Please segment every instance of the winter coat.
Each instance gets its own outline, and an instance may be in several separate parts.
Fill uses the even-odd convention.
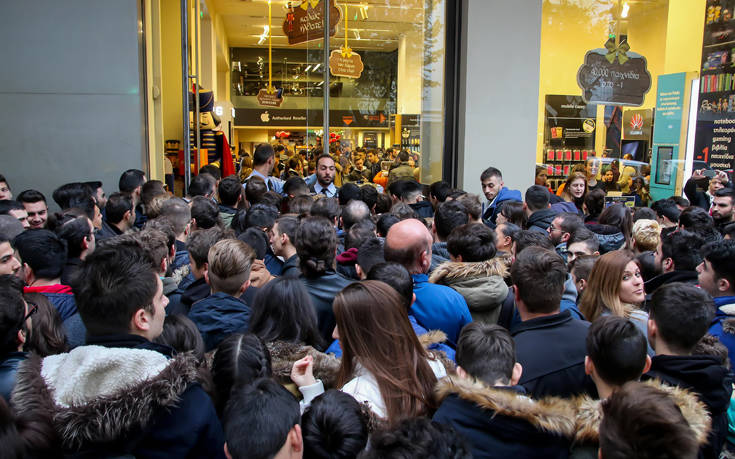
[[[433,243],[432,248],[432,255],[429,273],[431,273],[441,264],[450,260],[450,255],[447,248],[447,243],[443,241]]]
[[[496,217],[502,207],[502,203],[509,201],[523,202],[523,200],[520,191],[510,189],[506,187],[502,187],[495,198],[492,203],[484,203],[482,211],[482,219],[489,222],[493,229],[496,222]]]
[[[720,342],[728,349],[729,358],[731,363],[731,368],[735,368],[735,297],[730,296],[728,297],[720,297],[714,298],[715,306],[717,307],[715,316],[712,321],[708,333],[711,335],[717,337]]]
[[[455,347],[460,332],[463,326],[473,321],[464,297],[453,289],[445,286],[429,283],[427,274],[413,274],[415,301],[411,307],[411,311],[419,324],[429,330],[440,330],[445,333],[451,346]]]
[[[4,356],[3,360],[0,363],[0,396],[4,398],[6,402],[10,400],[10,396],[16,382],[16,375],[19,364],[28,358],[28,353],[24,352],[12,352]]]
[[[24,293],[42,293],[56,309],[58,312],[62,321],[67,319],[77,312],[77,308],[72,290],[68,285],[58,284],[53,285],[29,287],[24,287]]]
[[[697,271],[682,271],[677,270],[661,274],[650,279],[643,284],[648,297],[647,300],[650,300],[650,296],[655,292],[655,290],[664,285],[675,282],[683,282],[695,285],[699,284]]]
[[[298,255],[294,254],[294,255],[286,260],[282,266],[281,277],[297,278],[301,275],[300,262]]]
[[[552,398],[537,401],[527,397],[522,387],[488,387],[479,382],[449,376],[438,383],[436,393],[440,405],[433,417],[433,421],[453,427],[467,442],[474,458],[566,458],[575,432],[575,416],[572,404],[567,400]]]
[[[102,227],[96,232],[95,237],[97,241],[103,241],[114,237],[118,235],[123,234],[118,228],[111,224],[104,218],[102,222]]]
[[[355,366],[353,378],[345,384],[340,390],[350,395],[360,403],[367,403],[373,415],[382,420],[386,420],[386,406],[375,377],[363,367],[358,362]],[[318,380],[314,385],[298,387],[304,398],[301,403],[302,411],[310,404],[312,400],[324,392],[323,381]],[[430,358],[427,361],[437,380],[442,378],[447,375],[447,369],[441,361]]]
[[[534,318],[513,325],[510,331],[516,346],[516,359],[523,367],[523,373],[519,382],[534,398],[549,396],[567,397],[588,393],[595,394],[596,390],[590,378],[585,374],[584,363],[586,352],[586,337],[590,322],[573,319],[569,311],[565,311],[553,315]]]
[[[508,293],[508,288],[504,281],[504,277],[507,273],[507,269],[501,260],[494,258],[483,262],[446,262],[433,271],[429,279],[430,283],[449,286],[463,296],[470,311],[473,321],[479,321],[493,324],[497,323],[500,312],[500,308]]]
[[[424,218],[434,218],[434,211],[433,207],[429,201],[420,201],[415,203],[409,204],[409,208],[410,207],[417,213],[419,217]]]
[[[354,281],[343,276],[337,273],[333,270],[329,269],[321,276],[314,278],[300,277],[306,288],[311,298],[317,317],[319,331],[325,343],[331,342],[331,338],[336,322],[332,307],[332,303],[336,295],[345,287]]]
[[[219,215],[222,221],[225,228],[229,228],[233,219],[237,212],[237,210],[231,207],[226,206],[219,204]]]
[[[388,177],[387,186],[388,188],[393,183],[402,180],[414,180],[414,168],[409,165],[408,162],[401,162],[400,165],[390,170]]]
[[[573,399],[575,418],[575,428],[574,445],[571,458],[576,459],[588,458],[597,459],[599,443],[599,429],[602,419],[601,400],[592,398],[588,396],[583,396]],[[700,446],[706,444],[708,435],[711,430],[711,420],[706,407],[695,394],[686,389],[674,386],[665,385],[658,381],[650,380],[643,383],[670,395],[680,410],[684,418],[692,429]]]
[[[340,364],[340,359],[332,355],[320,352],[311,346],[308,346],[301,343],[293,343],[279,340],[267,343],[271,358],[272,373],[275,379],[283,385],[289,387],[292,383],[290,376],[294,362],[308,355],[312,356],[314,359],[313,369],[314,377],[323,381],[325,387],[328,389],[336,387],[337,375]],[[294,393],[298,396],[298,390]]]
[[[622,232],[615,226],[596,223],[594,224],[586,224],[586,227],[595,234],[599,242],[599,250],[601,255],[621,248],[625,243],[625,238]]]
[[[131,455],[140,458],[224,457],[224,435],[211,400],[198,383],[197,359],[189,352],[169,359],[170,348],[153,344],[140,337],[128,335],[114,342],[79,347],[68,353],[41,358],[34,354],[19,367],[11,402],[18,415],[37,422],[50,423],[60,438],[63,454],[85,454],[90,457]]]
[[[233,333],[244,332],[248,331],[251,313],[250,307],[241,299],[222,292],[217,292],[194,303],[188,315],[197,327],[202,336],[207,352],[216,348],[222,340]]]
[[[528,230],[546,233],[553,220],[559,213],[559,211],[549,208],[534,211],[529,217],[527,224]]]
[[[657,379],[668,385],[689,389],[698,396],[700,401],[705,404],[712,420],[712,430],[709,435],[707,445],[700,450],[700,456],[707,458],[718,458],[726,439],[728,428],[727,411],[732,393],[732,375],[721,363],[717,357],[706,355],[674,356],[668,355],[657,355],[652,358],[652,363],[650,371],[642,376],[642,380]]]
[[[569,213],[582,214],[579,209],[574,202],[562,201],[561,202],[553,203],[550,208],[558,213]]]

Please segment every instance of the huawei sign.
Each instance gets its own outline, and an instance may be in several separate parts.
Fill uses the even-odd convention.
[[[631,129],[635,130],[639,130],[642,129],[644,123],[644,119],[642,115],[640,114],[636,114],[631,117],[630,125]]]

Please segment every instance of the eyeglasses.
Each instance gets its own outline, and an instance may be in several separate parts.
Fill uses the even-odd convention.
[[[30,302],[26,302],[31,306],[31,308],[28,313],[24,316],[23,321],[24,322],[32,316],[38,311],[38,305]]]

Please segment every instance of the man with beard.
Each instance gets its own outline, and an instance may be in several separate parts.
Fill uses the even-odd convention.
[[[328,154],[322,154],[317,158],[316,165],[317,171],[316,169],[317,182],[310,188],[312,193],[332,198],[336,196],[339,190],[334,184],[336,172],[335,160]]]
[[[710,211],[716,227],[723,234],[723,230],[726,225],[733,222],[734,210],[733,205],[735,202],[735,191],[731,188],[722,188],[715,191]]]

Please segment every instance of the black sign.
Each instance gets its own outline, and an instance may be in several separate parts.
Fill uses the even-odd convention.
[[[377,148],[377,142],[378,136],[377,132],[364,132],[363,135],[363,145],[361,145],[365,148]]]
[[[261,109],[235,109],[235,126],[259,127],[278,126],[289,127],[293,126],[304,127],[308,126],[321,127],[323,123],[323,110],[313,110],[275,109],[265,108]],[[388,116],[383,112],[364,113],[357,110],[330,110],[329,121],[331,127],[361,127],[388,128]]]
[[[704,113],[700,112],[697,119],[694,158],[695,164],[701,165],[703,163],[713,169],[731,171],[735,166],[735,113],[724,114],[718,113]]]
[[[650,141],[652,133],[653,109],[641,109],[639,110],[628,110],[623,113],[623,138],[626,140],[645,140]]]
[[[594,149],[597,105],[587,104],[580,96],[562,95],[547,95],[545,102],[545,128],[544,137],[545,145],[556,147],[565,147]]]
[[[645,94],[651,89],[651,76],[647,69],[646,58],[635,53],[627,53],[628,60],[621,64],[617,58],[610,63],[607,58],[607,51],[603,49],[595,49],[587,52],[584,63],[578,70],[577,79],[579,87],[583,89],[583,97],[586,102],[610,105],[639,106],[643,104]]]

